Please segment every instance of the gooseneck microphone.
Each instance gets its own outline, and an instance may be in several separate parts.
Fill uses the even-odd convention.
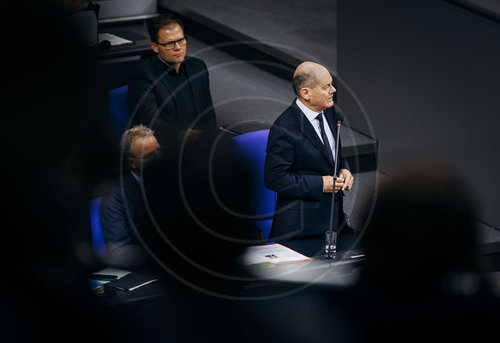
[[[337,125],[341,124],[345,120],[345,116],[342,110],[338,109],[335,109],[335,117]]]
[[[343,112],[339,109],[335,109],[335,118],[337,130],[336,137],[336,141],[334,157],[334,165],[333,186],[334,188],[332,193],[332,197],[330,215],[329,229],[325,234],[325,259],[334,259],[335,257],[337,245],[337,233],[333,231],[334,208],[335,202],[335,184],[338,177],[337,174],[337,169],[338,153],[339,145],[340,129],[341,125],[345,118]]]

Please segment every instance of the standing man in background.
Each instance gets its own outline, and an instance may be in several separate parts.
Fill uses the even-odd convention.
[[[294,241],[301,245],[300,240],[307,238],[314,238],[318,244],[304,253],[313,254],[324,248],[324,233],[329,229],[332,193],[335,192],[335,204],[333,222],[333,231],[339,230],[344,218],[342,207],[343,191],[351,190],[354,180],[347,161],[340,152],[340,145],[337,165],[338,171],[334,171],[334,155],[336,140],[335,128],[337,120],[333,98],[336,91],[332,83],[332,76],[324,66],[311,62],[303,62],[296,68],[293,78],[293,87],[297,98],[276,120],[270,130],[268,141],[264,179],[266,187],[277,192],[277,200],[270,240],[287,242],[288,247]],[[333,178],[336,172],[338,176],[336,183]]]
[[[184,33],[184,27],[180,19],[170,14],[163,14],[148,21],[148,30],[151,40],[151,47],[155,54],[148,59],[141,61],[132,77],[129,90],[133,120],[133,124],[142,124],[153,128],[161,146],[164,139],[181,141],[185,138],[190,142],[195,141],[207,131],[214,130],[216,126],[216,120],[209,85],[209,77],[206,65],[202,60],[186,56],[187,38]]]

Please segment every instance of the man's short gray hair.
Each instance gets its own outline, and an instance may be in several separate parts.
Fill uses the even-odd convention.
[[[125,154],[126,158],[130,157],[134,157],[131,151],[133,143],[134,143],[135,139],[139,138],[150,137],[154,135],[154,131],[148,127],[144,126],[145,125],[140,124],[129,129],[124,132],[121,138],[120,144]]]
[[[300,93],[300,89],[306,87],[313,87],[316,85],[317,81],[316,77],[315,77],[314,73],[308,72],[300,72],[293,76],[292,83],[294,92],[297,96],[301,96]]]

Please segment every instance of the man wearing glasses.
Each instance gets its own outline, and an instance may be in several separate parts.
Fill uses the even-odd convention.
[[[206,65],[202,60],[192,57],[186,56],[187,38],[184,34],[184,28],[181,20],[170,14],[163,14],[148,21],[148,29],[151,40],[151,47],[155,54],[151,57],[140,62],[132,76],[129,88],[132,122],[136,124],[143,124],[154,129],[156,135],[161,145],[171,146],[173,139],[180,143],[185,141],[190,142],[196,141],[203,133],[216,128],[215,114],[209,87],[209,77]],[[162,143],[166,138],[169,142]]]

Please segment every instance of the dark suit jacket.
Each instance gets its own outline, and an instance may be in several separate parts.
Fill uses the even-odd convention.
[[[294,101],[276,120],[270,130],[268,141],[265,168],[264,181],[266,187],[277,192],[277,199],[270,239],[277,241],[298,236],[316,235],[327,231],[330,224],[330,215],[332,195],[323,193],[323,175],[333,175],[334,165],[328,157],[326,149],[310,122]],[[343,214],[342,207],[343,192],[339,192],[335,201],[336,205],[334,223],[342,219],[339,213]],[[326,119],[330,128],[336,128],[335,112],[332,107],[324,111]],[[339,152],[337,169],[349,169],[349,165],[340,152],[341,147],[339,139]],[[333,134],[336,139],[336,130],[333,130]],[[334,225],[333,230],[337,230],[337,225]]]
[[[135,232],[141,229],[145,222],[145,208],[141,191],[140,185],[129,170],[125,170],[123,177],[123,188],[119,178],[116,179],[112,185],[111,189],[102,196],[101,205],[101,221],[107,249],[107,258],[120,255],[128,260],[134,259],[131,255],[142,254],[141,248]]]
[[[152,127],[159,142],[162,146],[162,137],[170,138],[175,137],[179,131],[187,128],[179,125],[179,118],[183,114],[176,96],[176,86],[172,80],[173,76],[168,74],[173,70],[159,60],[158,56],[154,55],[148,59],[141,61],[133,74],[129,87],[129,93],[132,121],[134,125],[141,124]],[[193,101],[199,120],[193,128],[205,130],[214,129],[216,125],[215,116],[209,85],[209,75],[206,65],[201,59],[187,57],[183,63],[189,81],[186,86],[191,88],[193,96]]]

